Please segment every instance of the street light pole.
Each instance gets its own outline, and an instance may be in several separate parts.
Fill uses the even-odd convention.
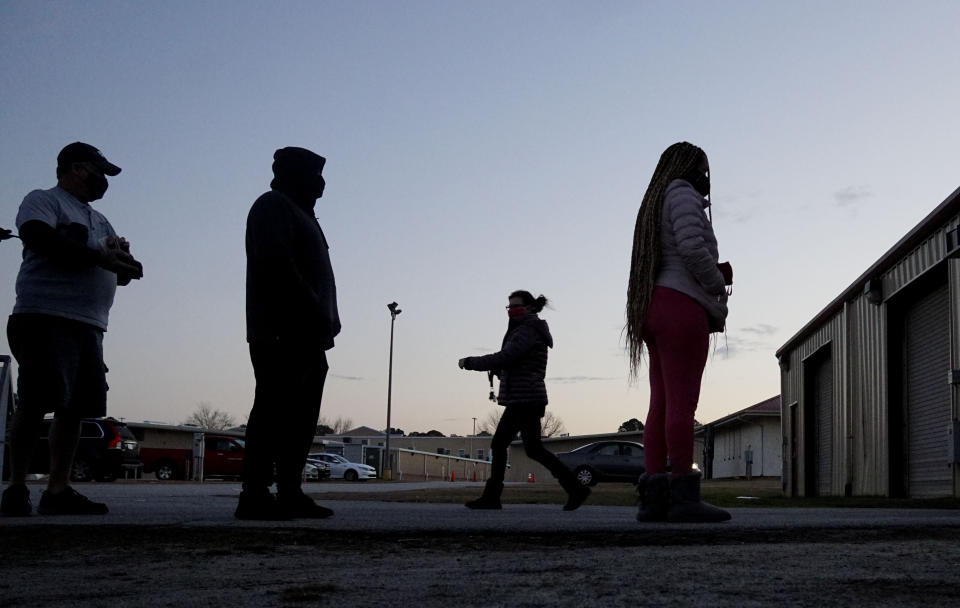
[[[392,470],[390,460],[391,411],[392,387],[392,367],[393,355],[394,327],[395,319],[402,311],[397,308],[398,304],[395,301],[387,305],[391,315],[391,325],[389,355],[388,382],[387,417],[387,423],[385,445],[385,455],[382,466],[382,479],[387,480],[392,480]]]

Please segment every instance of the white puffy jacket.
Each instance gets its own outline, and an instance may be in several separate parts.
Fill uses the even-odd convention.
[[[727,314],[727,297],[723,277],[717,267],[719,257],[716,237],[705,213],[708,201],[696,191],[688,181],[678,179],[672,181],[665,191],[661,219],[661,254],[656,284],[676,290],[689,296],[703,306],[707,313],[711,331],[723,331]]]

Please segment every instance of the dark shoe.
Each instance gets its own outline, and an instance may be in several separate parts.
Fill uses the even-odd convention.
[[[700,484],[701,476],[699,472],[678,476],[671,475],[669,479],[671,504],[668,513],[668,521],[678,523],[715,523],[729,520],[731,516],[728,512],[700,500]]]
[[[301,491],[292,495],[292,497],[282,494],[278,494],[277,503],[281,511],[292,518],[307,518],[320,519],[332,516],[334,512],[330,509],[319,505]]]
[[[502,509],[500,498],[504,484],[500,482],[487,481],[483,492],[480,498],[464,503],[468,508],[479,510],[495,510]]]
[[[99,515],[108,513],[108,509],[106,504],[92,501],[69,486],[64,490],[55,494],[47,490],[42,493],[37,512],[43,515]]]
[[[583,504],[591,492],[589,488],[582,486],[578,487],[580,488],[568,493],[568,499],[566,503],[563,507],[563,511],[571,511],[576,509]]]
[[[645,474],[638,479],[637,488],[640,504],[636,518],[639,522],[659,522],[666,521],[670,504],[670,495],[669,480],[666,474],[649,475]]]
[[[31,515],[32,509],[29,490],[25,484],[19,483],[9,485],[2,495],[2,502],[0,502],[0,513],[5,516],[14,516],[19,517]]]
[[[256,492],[246,491],[241,492],[235,514],[236,519],[247,520],[278,521],[290,519],[290,516],[281,510],[273,494],[266,490]]]
[[[563,507],[563,511],[571,511],[575,510],[585,502],[591,492],[589,488],[579,483],[571,474],[569,478],[565,482],[561,484],[567,492],[568,496],[567,502]]]

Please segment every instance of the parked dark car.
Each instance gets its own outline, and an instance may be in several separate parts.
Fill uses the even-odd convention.
[[[71,481],[78,482],[95,480],[100,481],[113,481],[128,471],[132,477],[140,466],[138,441],[124,423],[112,418],[101,418],[97,419],[83,419],[81,423],[81,432],[70,477]],[[49,451],[47,439],[52,419],[44,419],[40,438],[30,464],[29,473],[49,474]],[[4,476],[9,477],[9,453],[5,454]]]
[[[643,445],[635,442],[621,441],[603,441],[585,445],[569,452],[557,453],[556,455],[564,465],[573,470],[578,481],[585,486],[592,486],[601,481],[615,481],[636,482],[639,476],[645,472]]]

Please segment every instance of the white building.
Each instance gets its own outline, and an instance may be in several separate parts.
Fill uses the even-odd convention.
[[[780,396],[779,395],[699,427],[695,431],[697,438],[703,440],[702,468],[706,479],[715,479],[745,477],[780,477],[782,473],[781,412]]]

